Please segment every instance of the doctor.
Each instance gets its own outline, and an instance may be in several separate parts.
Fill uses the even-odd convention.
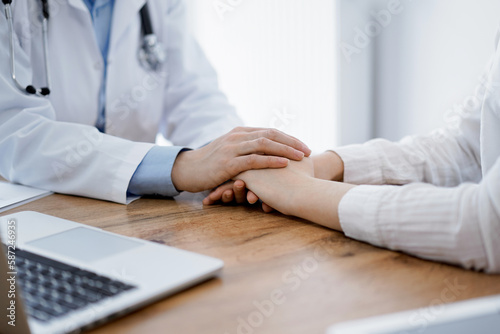
[[[216,75],[197,44],[186,32],[186,9],[182,0],[129,0],[125,1],[103,0],[3,0],[5,15],[0,16],[0,163],[0,174],[10,181],[64,193],[126,203],[128,194],[158,194],[173,197],[183,190],[194,192],[210,189],[249,169],[286,167],[289,160],[300,160],[311,151],[298,140],[275,130],[238,127],[242,122],[218,88]],[[159,131],[176,146],[162,147],[153,145]]]

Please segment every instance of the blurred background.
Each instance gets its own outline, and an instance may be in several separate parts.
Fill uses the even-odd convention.
[[[480,82],[480,77],[495,47],[495,35],[500,19],[500,2],[493,0],[226,0],[186,0],[189,6],[190,27],[218,72],[221,87],[246,123],[251,126],[274,127],[296,136],[304,141],[316,152],[342,145],[362,142],[378,136],[396,141],[406,135],[426,132],[443,125],[445,112],[462,104]]]

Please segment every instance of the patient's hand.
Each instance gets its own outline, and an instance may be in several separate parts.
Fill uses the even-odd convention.
[[[211,205],[221,202],[225,204],[238,203],[238,204],[247,203],[254,204],[260,199],[253,192],[248,190],[245,183],[242,179],[235,181],[229,181],[214,189],[203,201],[203,205]],[[333,151],[327,151],[323,153],[312,157],[311,159],[314,166],[314,177],[325,180],[334,181],[343,181],[344,167],[342,159]],[[274,210],[271,207],[264,203],[262,205],[264,212],[270,212]]]
[[[223,192],[219,188],[225,187],[225,191],[233,192],[234,185],[240,185],[250,202],[254,202],[259,198],[265,203],[263,207],[265,211],[269,211],[273,208],[285,214],[300,217],[336,230],[342,230],[339,220],[338,211],[339,204],[344,195],[355,186],[349,184],[319,179],[314,177],[314,167],[311,158],[306,158],[299,162],[290,161],[289,165],[282,169],[268,169],[247,171],[235,177],[236,181],[222,186],[215,190],[219,199]],[[249,189],[247,194],[244,185]],[[227,198],[229,202],[233,198]]]
[[[299,162],[291,162],[286,168],[278,170],[255,170],[244,172],[235,178],[245,181],[247,187],[265,203],[269,206],[285,214],[300,217],[333,229],[341,231],[342,229],[339,219],[338,210],[340,202],[345,194],[355,186],[344,183],[319,179],[314,177],[314,167],[311,158],[306,158]]]
[[[309,185],[311,180],[314,179],[314,166],[311,158],[305,158],[299,162],[291,161],[287,167],[280,170],[273,170],[270,169],[253,172],[245,172],[235,177],[235,179],[244,181],[249,191],[247,198],[250,203],[254,202],[259,198],[264,202],[263,207],[264,211],[269,212],[273,208],[285,214],[294,214],[291,209],[296,201],[303,189]]]
[[[244,180],[255,178],[253,173],[248,174],[244,173],[235,177],[235,181],[229,181],[213,190],[203,201],[203,205],[211,205],[220,202],[227,204],[234,202],[240,204],[248,202],[250,204],[255,204],[260,198],[253,192],[249,190]],[[314,175],[314,169],[312,159],[306,158],[298,164],[291,162],[287,168],[282,169],[282,172],[290,178],[295,173],[306,175],[313,177]],[[262,208],[265,212],[272,212],[274,209],[263,201]],[[259,174],[265,178],[271,176],[267,174]]]

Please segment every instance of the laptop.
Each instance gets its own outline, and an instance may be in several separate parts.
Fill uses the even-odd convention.
[[[496,334],[500,333],[500,295],[496,295],[459,302],[447,304],[440,303],[430,307],[353,321],[336,324],[327,330],[327,334],[444,334],[448,333],[459,334]]]
[[[74,222],[34,212],[21,212],[0,217],[0,233],[2,241],[0,256],[0,333],[25,334],[79,332],[98,325],[210,278],[217,274],[223,268],[223,262],[218,259],[138,239],[115,234]]]

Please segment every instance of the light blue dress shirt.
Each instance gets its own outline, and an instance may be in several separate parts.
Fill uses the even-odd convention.
[[[84,0],[84,1],[88,8],[91,15],[96,37],[102,56],[104,65],[103,78],[99,95],[99,112],[98,119],[95,126],[102,132],[105,132],[106,121],[105,120],[106,85],[107,71],[107,58],[109,46],[110,35],[112,16],[114,4],[114,0]]]
[[[129,184],[128,192],[134,195],[151,195],[174,196],[179,194],[172,182],[171,175],[173,165],[177,156],[184,148],[180,147],[165,147],[155,146],[146,155],[134,174]],[[103,132],[105,131],[106,120],[105,115],[107,60],[111,30],[111,26],[114,3],[114,0],[83,0],[88,8],[92,18],[96,39],[102,54],[104,65],[103,78],[99,96],[99,113],[96,127]]]

